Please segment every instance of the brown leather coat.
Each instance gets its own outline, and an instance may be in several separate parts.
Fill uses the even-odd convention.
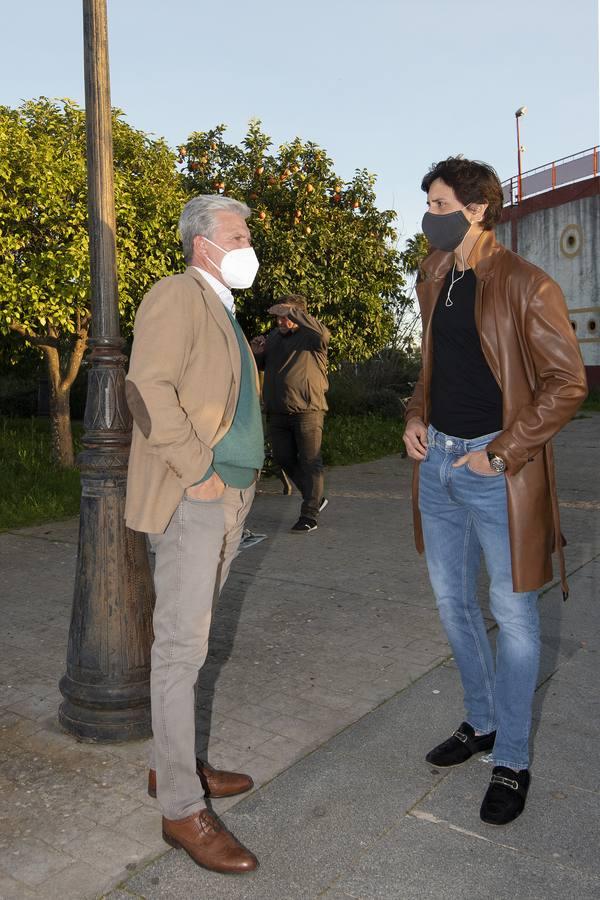
[[[558,551],[563,592],[567,592],[551,439],[572,417],[587,393],[585,372],[577,342],[570,324],[563,295],[558,285],[541,270],[496,242],[493,232],[484,231],[467,260],[477,276],[475,318],[485,358],[502,391],[503,401],[503,432],[488,446],[506,461],[509,522],[512,563],[513,589],[518,592],[537,590],[552,578],[551,552]],[[445,277],[453,262],[453,254],[435,250],[425,260],[417,290],[422,319],[422,369],[413,395],[407,406],[406,419],[418,417],[428,424],[432,358],[432,315]],[[419,552],[425,550],[418,506],[418,462],[413,475],[413,508],[416,546]]]

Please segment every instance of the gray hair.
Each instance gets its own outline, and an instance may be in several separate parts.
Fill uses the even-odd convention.
[[[219,211],[224,211],[237,214],[246,219],[251,215],[251,210],[246,204],[232,198],[219,195],[200,195],[190,200],[184,207],[179,220],[179,229],[185,262],[189,263],[193,256],[193,242],[195,237],[199,235],[212,239],[217,224],[216,215]]]

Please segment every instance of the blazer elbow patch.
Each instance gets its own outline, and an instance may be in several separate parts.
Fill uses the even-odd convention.
[[[126,379],[126,397],[127,403],[134,420],[145,438],[149,439],[151,431],[151,419],[148,410],[140,392],[134,382]]]

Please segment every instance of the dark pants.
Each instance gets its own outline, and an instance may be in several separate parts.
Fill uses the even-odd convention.
[[[267,418],[273,456],[276,462],[288,475],[302,495],[303,499],[301,515],[314,519],[318,518],[320,502],[323,496],[324,484],[323,466],[321,452],[324,416],[324,411],[308,411],[292,414],[269,414]]]

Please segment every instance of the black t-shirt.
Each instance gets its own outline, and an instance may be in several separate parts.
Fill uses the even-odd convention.
[[[502,430],[502,393],[485,359],[475,321],[476,278],[472,269],[467,269],[461,279],[453,284],[451,295],[452,306],[445,305],[452,278],[452,269],[448,273],[438,299],[432,321],[433,347],[433,367],[431,387],[431,408],[430,421],[437,430],[449,435],[469,439]],[[454,279],[461,274],[456,270]]]

